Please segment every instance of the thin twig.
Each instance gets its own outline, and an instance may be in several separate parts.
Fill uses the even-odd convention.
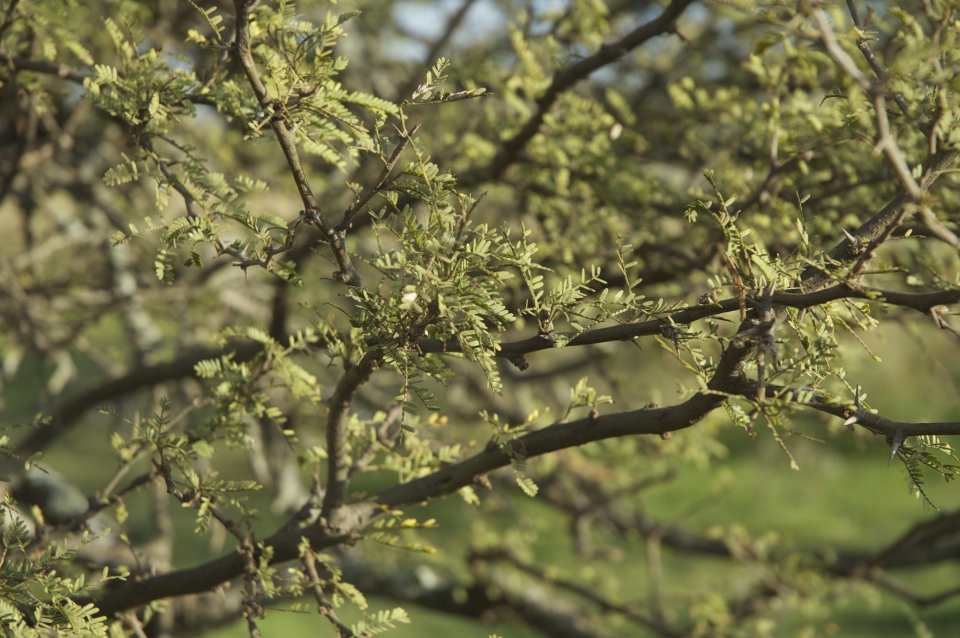
[[[886,80],[886,75],[879,61],[876,57],[869,42],[864,34],[864,27],[860,17],[858,8],[855,0],[845,0],[853,22],[857,30],[857,44],[877,78],[878,82],[882,83]],[[905,98],[899,93],[894,93],[894,99],[903,114],[909,116],[909,106],[906,102]]]
[[[20,0],[11,0],[3,16],[2,20],[0,20],[0,36],[13,24],[13,14],[17,7]]]
[[[323,591],[324,582],[320,577],[316,568],[316,555],[308,549],[301,560],[309,580],[308,585],[318,605],[318,612],[327,618],[336,629],[340,638],[355,638],[354,632],[340,620],[333,607],[327,599]]]
[[[562,93],[601,67],[616,61],[654,37],[666,33],[673,33],[675,23],[693,0],[673,0],[657,18],[639,27],[618,41],[602,45],[597,53],[557,72],[548,88],[536,102],[537,110],[516,135],[505,142],[500,150],[487,167],[477,173],[462,176],[462,183],[480,182],[500,177],[510,165],[514,163],[527,143],[538,133],[546,115],[557,101]]]
[[[836,38],[824,12],[816,9],[813,13],[821,32],[821,38],[827,51],[837,64],[865,91],[873,97],[877,130],[877,139],[876,148],[883,151],[898,177],[909,199],[917,203],[922,197],[923,191],[914,179],[890,130],[886,111],[885,98],[881,87],[875,86],[857,66],[840,45]]]
[[[865,579],[921,608],[926,608],[938,605],[954,597],[960,596],[960,586],[954,587],[932,596],[924,596],[917,594],[903,585],[891,579],[883,574],[876,575],[870,574]]]
[[[433,64],[440,52],[450,39],[465,17],[476,0],[465,0],[458,9],[448,20],[440,37],[435,40],[424,58],[424,62],[428,65]],[[411,76],[402,86],[397,92],[397,101],[405,100],[415,89],[419,83],[419,77],[415,76]]]
[[[336,231],[344,233],[351,228],[353,219],[358,212],[369,202],[371,198],[383,189],[388,183],[390,174],[410,141],[422,125],[418,123],[408,134],[400,133],[400,140],[384,167],[376,183],[368,186],[361,194],[356,202],[345,211],[341,222],[337,225]]]
[[[938,328],[949,331],[960,339],[960,330],[959,330],[948,323],[940,314],[940,313],[943,308],[938,306],[930,309],[930,313]]]
[[[397,403],[389,410],[384,419],[375,430],[374,437],[365,449],[359,453],[349,469],[349,476],[364,470],[373,459],[380,448],[391,449],[395,445],[396,441],[390,438],[389,430],[403,414],[404,403],[402,401]]]
[[[184,505],[196,508],[202,501],[207,510],[239,543],[238,551],[242,559],[242,571],[247,588],[242,603],[243,611],[247,621],[248,629],[251,638],[260,638],[260,633],[255,620],[264,617],[264,610],[259,601],[260,588],[259,583],[260,576],[257,561],[258,551],[252,534],[246,534],[240,524],[227,516],[209,501],[205,502],[200,499],[200,494],[194,490],[183,492],[175,484],[169,462],[161,455],[160,462],[154,460],[154,466],[164,480],[168,492]]]

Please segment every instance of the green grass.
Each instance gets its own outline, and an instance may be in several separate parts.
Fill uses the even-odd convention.
[[[540,638],[541,634],[505,621],[480,624],[474,621],[429,610],[406,607],[412,623],[399,625],[387,634],[392,638],[454,637],[473,638],[488,638],[492,633],[508,638]],[[306,612],[268,611],[266,618],[257,622],[262,634],[266,638],[272,636],[313,636],[319,638],[335,638],[337,635],[330,623],[311,610]],[[245,621],[239,621],[209,634],[209,638],[250,638]],[[373,597],[369,601],[372,609],[389,609],[398,605],[393,601]],[[359,613],[345,608],[340,616],[345,623],[351,624],[360,619]],[[309,608],[310,602],[305,599],[301,605]]]

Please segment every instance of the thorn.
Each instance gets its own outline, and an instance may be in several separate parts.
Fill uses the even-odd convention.
[[[865,410],[862,400],[861,386],[857,385],[855,389],[855,401],[856,413],[852,416],[846,419],[842,424],[852,431],[854,430],[853,425],[857,423],[864,416]]]
[[[898,429],[894,433],[891,443],[891,452],[888,461],[888,467],[891,465],[892,461],[895,457],[903,441],[904,437],[902,430]]]
[[[842,229],[842,231],[847,238],[854,247],[857,247],[859,244],[859,239],[850,234],[846,229]]]

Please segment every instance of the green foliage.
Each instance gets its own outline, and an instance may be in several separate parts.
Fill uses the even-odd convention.
[[[700,6],[656,27],[657,8],[590,0],[502,5],[506,21],[490,34],[461,35],[456,21],[483,7],[465,4],[419,64],[400,55],[410,37],[396,14],[420,9],[375,0],[343,6],[281,0],[172,11],[163,2],[23,0],[0,7],[0,134],[16,140],[0,153],[0,220],[13,230],[0,240],[1,382],[16,424],[43,408],[23,434],[4,423],[0,452],[12,472],[37,465],[51,440],[74,425],[86,408],[108,402],[112,475],[66,523],[7,495],[0,563],[0,634],[118,636],[141,629],[134,615],[112,623],[97,615],[95,598],[122,590],[126,567],[112,558],[98,580],[72,549],[90,541],[78,532],[100,513],[112,515],[124,550],[137,557],[153,530],[141,519],[149,483],[187,512],[193,532],[236,551],[243,562],[241,612],[253,628],[271,598],[313,596],[322,614],[345,632],[335,612],[346,604],[363,617],[349,629],[357,636],[373,636],[410,621],[402,607],[372,611],[359,587],[344,580],[346,545],[391,564],[413,559],[441,570],[453,601],[532,608],[536,587],[556,587],[616,618],[577,611],[591,626],[619,631],[622,618],[689,636],[779,635],[786,612],[823,616],[863,580],[892,590],[876,557],[844,571],[778,536],[734,525],[687,531],[649,522],[641,491],[728,456],[730,439],[745,446],[766,438],[793,470],[803,461],[793,435],[842,449],[848,430],[885,435],[914,495],[933,505],[930,475],[951,482],[960,471],[953,447],[922,431],[929,414],[877,417],[859,386],[864,367],[898,356],[899,325],[951,328],[960,284],[958,175],[945,159],[960,148],[957,3],[872,4],[864,25],[840,6],[742,1]],[[643,534],[650,600],[621,606],[612,574],[596,600],[588,568],[564,580],[534,566],[536,518],[549,507],[561,513],[579,560],[610,560]],[[757,592],[699,591],[666,601],[660,596],[660,544],[678,539],[751,568]],[[436,517],[413,518],[407,505],[459,492],[469,530],[445,548]],[[812,409],[837,421],[817,438],[800,416]],[[298,566],[278,571],[273,557],[295,555],[284,543],[302,532]],[[490,567],[472,549],[502,547],[508,566]],[[280,524],[264,509],[263,488],[277,493],[271,509],[298,512]],[[599,419],[615,410],[632,411],[617,425],[594,437]],[[581,438],[543,443],[549,434],[575,428]],[[394,508],[383,493],[418,496]],[[426,576],[406,593],[431,589]],[[162,609],[153,599],[141,622]]]
[[[91,591],[112,578],[104,571],[101,578],[88,583],[82,573],[74,577],[66,577],[61,570],[69,567],[77,547],[69,547],[64,540],[38,551],[31,546],[31,534],[8,494],[0,508],[0,521],[3,525],[3,547],[0,565],[0,631],[4,636],[30,638],[51,635],[67,637],[96,636],[108,637],[109,624],[98,615],[94,604],[78,605],[72,598]],[[80,540],[79,547],[94,540],[85,534]]]

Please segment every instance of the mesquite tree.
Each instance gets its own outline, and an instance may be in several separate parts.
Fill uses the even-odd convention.
[[[464,0],[453,3],[235,1],[211,6],[171,0],[6,0],[0,7],[0,348],[3,354],[3,549],[0,558],[0,620],[3,636],[194,636],[242,616],[251,637],[272,608],[293,602],[320,610],[323,635],[365,636],[396,627],[423,606],[477,619],[501,612],[547,637],[774,635],[785,610],[838,605],[861,589],[883,588],[917,606],[940,604],[958,592],[955,582],[925,596],[899,582],[894,572],[960,558],[960,512],[933,514],[917,505],[917,524],[896,538],[868,538],[858,547],[799,548],[730,528],[687,527],[651,516],[641,496],[688,465],[719,464],[726,442],[776,441],[784,464],[797,468],[792,435],[824,439],[823,450],[859,441],[876,464],[900,466],[918,500],[937,506],[924,481],[960,474],[946,436],[960,434],[960,422],[924,422],[925,414],[881,414],[870,405],[856,352],[880,361],[875,332],[896,352],[906,329],[929,341],[946,331],[960,336],[951,308],[960,304],[960,192],[955,171],[960,148],[960,5],[952,0],[883,3],[647,2]],[[737,586],[672,596],[661,553],[721,557],[753,569]],[[566,554],[540,552],[531,517],[549,518]],[[631,585],[617,561],[635,553],[646,574]],[[934,359],[915,348],[907,361],[921,369]],[[942,361],[957,361],[960,347],[950,340]]]

